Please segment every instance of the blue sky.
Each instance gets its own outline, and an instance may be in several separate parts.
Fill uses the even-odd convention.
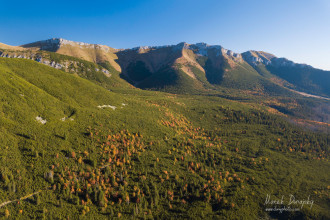
[[[272,53],[280,57],[284,57],[299,63],[306,63],[318,68],[330,70],[330,0],[154,0],[80,1],[9,1],[0,0],[0,42],[12,45],[18,45],[55,37],[60,37],[71,40],[92,43],[104,44],[116,48],[128,48],[143,45],[159,45],[176,44],[183,41],[190,43],[205,42],[209,44],[217,44],[237,52],[243,52],[250,49],[261,50]]]

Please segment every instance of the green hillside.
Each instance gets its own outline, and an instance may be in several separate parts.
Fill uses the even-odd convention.
[[[164,91],[174,93],[182,94],[186,93],[190,94],[195,93],[203,89],[202,84],[196,80],[193,79],[183,72],[178,65],[176,68],[165,67],[161,69],[147,78],[137,84],[138,87],[144,89],[148,89]]]
[[[217,84],[223,87],[230,88],[234,88],[240,90],[248,90],[252,91],[257,94],[264,95],[281,96],[282,95],[288,96],[292,96],[290,91],[278,85],[273,82],[267,77],[266,77],[255,70],[249,65],[247,63],[238,64],[234,67],[225,67],[226,70],[223,75],[221,81]]]
[[[330,80],[330,71],[325,71],[317,69],[311,67],[291,66],[278,66],[268,65],[267,70],[273,74],[295,85],[296,89],[300,91],[312,94],[325,96],[330,97],[330,88],[329,84]]]
[[[49,66],[51,62],[61,66],[56,68],[79,76],[89,80],[105,88],[129,88],[132,86],[121,78],[119,73],[110,63],[106,61],[98,64],[74,57],[69,56],[47,51],[33,51],[29,50],[23,51],[16,51],[10,50],[0,49],[0,54],[5,55],[11,57],[16,57],[20,56],[23,57],[41,62],[46,62]],[[108,71],[108,74],[101,71],[103,70]]]
[[[211,95],[171,94],[126,87],[110,87],[112,78],[105,84],[88,76],[64,72],[30,60],[0,58],[0,215],[12,218],[81,219],[101,219],[116,218],[155,219],[186,218],[201,219],[248,218],[253,219],[262,218],[299,219],[303,218],[322,219],[330,218],[328,202],[329,188],[329,133],[318,133],[295,126],[281,116],[269,113],[267,106],[230,100]],[[307,204],[299,211],[282,213],[265,211],[268,206],[264,205],[267,194],[279,200],[283,194],[287,200],[291,194],[300,199],[312,198],[314,203],[311,209]],[[167,85],[181,85],[175,88],[189,88],[184,73],[177,72],[178,78],[164,77],[171,75],[164,70],[155,79],[171,79]],[[199,74],[199,79],[206,80]]]

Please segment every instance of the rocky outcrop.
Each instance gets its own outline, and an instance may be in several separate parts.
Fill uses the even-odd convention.
[[[27,51],[28,52],[18,52],[0,51],[0,57],[9,58],[17,58],[34,60],[35,61],[54,68],[62,70],[68,72],[78,72],[78,67],[81,66],[78,61],[64,60],[66,61],[57,62],[48,58],[45,57],[40,54],[35,53]],[[110,72],[106,69],[102,68],[95,68],[95,71],[104,73],[105,75],[109,77],[111,76]],[[92,71],[89,69],[87,69],[87,71]]]
[[[242,56],[244,60],[248,63],[253,66],[255,66],[261,63],[267,65],[271,64],[272,60],[277,57],[274,56],[274,55],[259,51],[248,51],[243,53],[242,52]]]
[[[1,51],[0,52],[0,57],[11,58],[15,58],[28,59],[33,60],[38,62],[52,67],[58,69],[64,69],[69,66],[69,63],[64,63],[66,64],[60,63],[58,63],[54,61],[47,59],[44,58],[39,55],[35,54],[22,54],[12,53],[8,53]]]
[[[106,51],[104,52],[109,52],[112,48],[109,47],[104,45],[96,44],[92,44],[81,42],[77,42],[68,40],[61,38],[54,38],[50,39],[39,41],[32,43],[23,45],[20,47],[27,48],[37,48],[41,50],[53,51],[57,51],[59,49],[63,46],[67,45],[74,46],[78,46],[81,48],[100,49]]]
[[[272,65],[276,66],[289,67],[308,68],[313,68],[312,66],[305,64],[299,64],[289,60],[285,58],[276,58],[272,60]]]
[[[279,58],[275,56],[272,54],[261,51],[255,51],[251,50],[243,53],[242,54],[243,59],[251,65],[254,66],[259,65],[257,64],[271,65],[279,67],[279,66],[286,67],[290,67],[307,68],[311,68],[311,66],[304,64],[299,64],[289,60],[285,58]]]

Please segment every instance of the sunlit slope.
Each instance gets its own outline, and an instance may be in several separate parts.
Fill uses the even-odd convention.
[[[71,56],[63,55],[58,53],[46,51],[18,50],[0,49],[0,57],[11,58],[15,58],[28,59],[33,60],[51,67],[62,70],[66,72],[74,74],[91,81],[107,89],[112,88],[128,88],[132,86],[124,80],[119,77],[120,73],[111,66],[109,62],[106,62],[98,64],[91,62],[78,58]]]
[[[59,38],[52,38],[54,39],[45,40],[23,45],[21,47],[28,49],[35,50],[45,50],[82,59],[92,62],[97,63],[104,63],[109,62],[113,68],[119,71],[121,70],[119,65],[114,60],[118,58],[115,53],[117,50],[108,46],[95,44],[90,44],[78,42],[71,41]]]
[[[18,59],[11,59],[1,58],[1,68],[6,69],[1,72],[6,72],[21,80],[25,80],[28,83],[37,87],[60,101],[74,105],[83,106],[94,106],[98,104],[100,100],[112,102],[116,99],[116,95],[86,80],[74,75],[37,63],[33,61]]]

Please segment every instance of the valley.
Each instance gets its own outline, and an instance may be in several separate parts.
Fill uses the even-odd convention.
[[[330,72],[295,63],[264,52],[251,51],[241,54],[235,53],[220,46],[181,43],[176,45],[127,49],[115,49],[107,46],[83,43],[54,38],[17,47],[0,45],[0,217],[50,219],[106,219],[110,218],[159,219],[272,219],[329,219],[329,176],[330,110],[329,94]],[[312,207],[291,205],[299,211],[282,213],[265,210],[270,207],[264,202],[269,194],[274,200],[292,195],[299,200],[310,198],[314,202]]]

